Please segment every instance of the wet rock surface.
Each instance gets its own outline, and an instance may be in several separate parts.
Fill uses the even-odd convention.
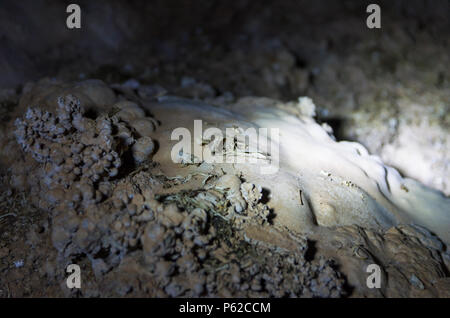
[[[445,296],[448,291],[448,257],[445,244],[426,230],[411,226],[399,226],[383,232],[355,227],[328,227],[309,235],[300,235],[273,225],[276,214],[268,206],[262,185],[252,183],[224,171],[214,171],[175,177],[165,175],[158,162],[151,161],[156,142],[149,136],[143,136],[130,124],[137,118],[147,118],[152,131],[157,130],[157,120],[147,116],[137,103],[125,100],[125,95],[114,96],[110,105],[92,103],[89,113],[69,85],[64,94],[56,98],[57,111],[44,102],[22,110],[23,115],[9,122],[3,142],[15,157],[2,158],[3,166],[9,165],[2,178],[3,196],[12,198],[3,203],[9,212],[21,201],[22,210],[2,215],[2,243],[0,247],[2,270],[2,296],[77,296],[232,297],[304,297],[393,296],[400,297]],[[81,291],[71,292],[65,286],[65,267],[72,262],[81,265],[85,284]],[[380,264],[385,282],[381,290],[372,291],[366,288],[366,266],[372,263]],[[26,232],[22,237],[7,226]],[[46,288],[37,290],[35,286],[45,281]],[[25,94],[22,101],[30,97]]]
[[[154,149],[153,141],[149,136],[141,137],[122,120],[135,119],[135,116],[123,116],[126,105],[144,119],[145,113],[135,104],[120,102],[122,107],[116,115],[100,114],[95,118],[87,118],[79,99],[71,94],[59,97],[57,115],[37,107],[28,109],[23,117],[16,120],[13,134],[24,155],[24,160],[33,160],[39,163],[33,170],[23,169],[22,173],[28,174],[25,184],[15,183],[16,191],[27,188],[40,197],[38,202],[41,213],[46,215],[50,223],[43,233],[57,251],[57,255],[48,266],[50,276],[71,262],[85,262],[93,278],[82,295],[144,295],[177,297],[222,296],[247,296],[338,297],[347,294],[343,286],[345,280],[335,268],[332,260],[321,259],[317,262],[307,262],[304,258],[305,245],[299,244],[296,250],[290,251],[273,246],[261,246],[247,242],[242,230],[247,223],[270,227],[268,207],[261,203],[261,188],[249,183],[244,183],[235,175],[209,176],[213,182],[200,189],[185,190],[158,196],[158,190],[172,187],[157,171],[157,163],[152,163],[150,156]],[[137,170],[120,175],[124,165],[129,165]],[[32,231],[33,243],[27,240],[24,244],[43,244]],[[10,249],[6,247],[1,250],[6,262]],[[122,284],[116,275],[128,275]],[[19,172],[23,162],[18,162],[15,172]],[[136,160],[126,162],[127,153]],[[110,286],[110,289],[99,290],[100,286]]]
[[[22,3],[9,2],[0,13],[2,29],[12,31],[2,35],[0,115],[0,297],[58,296],[83,297],[113,296],[192,297],[233,297],[450,297],[450,256],[448,248],[435,234],[419,226],[399,224],[385,230],[354,225],[334,226],[334,206],[323,204],[315,222],[321,225],[317,231],[301,234],[274,225],[281,214],[269,207],[270,197],[264,183],[250,183],[238,173],[211,170],[175,177],[153,160],[165,141],[155,138],[160,122],[139,103],[141,99],[154,100],[169,94],[223,106],[247,96],[263,96],[279,100],[280,106],[315,118],[339,140],[356,140],[402,173],[449,195],[449,101],[447,1],[436,1],[445,9],[434,12],[426,2],[407,0],[389,6],[392,1],[379,1],[383,9],[383,32],[369,32],[363,25],[364,9],[360,3],[350,1],[343,4],[288,2],[272,4],[249,1],[199,3],[189,16],[182,13],[190,4],[176,2],[184,9],[177,13],[165,9],[167,1],[136,5],[133,10],[119,1],[101,2],[105,9],[80,37],[41,21],[54,21],[63,6],[40,12],[35,5],[32,12]],[[80,264],[84,281],[82,291],[71,291],[65,286],[67,264]],[[375,263],[382,267],[381,289],[367,289],[367,265]],[[25,29],[12,27],[19,16],[33,17]],[[298,96],[310,96],[317,106],[313,112],[307,98]],[[100,11],[84,1],[86,12]],[[299,192],[301,204],[308,204],[305,193]],[[421,14],[416,17],[411,7],[419,7]],[[106,29],[112,38],[98,37]]]

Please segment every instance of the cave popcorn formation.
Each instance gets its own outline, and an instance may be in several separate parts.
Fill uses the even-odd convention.
[[[391,277],[382,292],[389,295],[406,295],[397,287],[406,282],[387,265],[395,259],[401,274],[418,287],[416,292],[435,289],[449,259],[445,246],[449,241],[449,198],[412,180],[404,178],[358,143],[336,142],[329,127],[316,124],[314,104],[305,96],[297,102],[283,103],[266,98],[244,98],[219,108],[196,101],[166,96],[155,99],[143,99],[129,93],[117,94],[101,81],[87,81],[72,84],[45,80],[31,86],[21,99],[17,113],[24,112],[14,123],[14,139],[8,145],[20,159],[10,163],[13,172],[12,183],[16,189],[34,194],[34,204],[50,214],[52,220],[51,241],[61,258],[58,266],[62,266],[78,255],[85,255],[91,266],[93,275],[114,294],[124,295],[130,293],[137,283],[123,281],[128,277],[147,283],[137,292],[157,296],[301,296],[339,297],[348,294],[344,287],[346,279],[364,295],[365,278],[364,266],[378,262]],[[176,127],[191,127],[198,118],[218,129],[230,127],[280,128],[278,148],[280,161],[279,171],[271,175],[261,175],[258,165],[247,163],[174,163],[170,155],[174,143],[169,136]],[[315,240],[321,255],[313,260],[308,256],[312,249],[311,242]],[[142,259],[144,263],[134,264],[136,259]]]

